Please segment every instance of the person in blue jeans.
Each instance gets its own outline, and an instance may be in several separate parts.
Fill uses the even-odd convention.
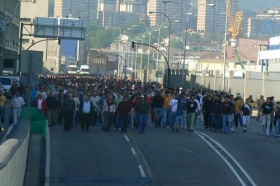
[[[214,101],[212,103],[211,110],[212,122],[214,129],[216,132],[220,132],[221,128],[221,102],[219,98],[219,95],[215,95],[214,97]]]
[[[156,95],[153,97],[152,102],[152,108],[154,109],[155,119],[155,127],[161,127],[162,123],[163,112],[163,108],[164,100],[162,96],[161,97],[161,92],[159,91],[157,91]]]
[[[138,124],[139,134],[144,133],[144,128],[146,127],[148,119],[148,114],[150,110],[150,106],[148,102],[146,100],[144,95],[141,95],[140,100],[141,101],[137,104],[136,109],[138,113]]]
[[[232,114],[234,109],[234,105],[229,101],[229,96],[227,95],[223,97],[225,98],[224,102],[221,103],[221,107],[222,117],[223,118],[222,123],[223,124],[222,128],[222,132],[225,133],[229,134],[231,129],[231,114]]]

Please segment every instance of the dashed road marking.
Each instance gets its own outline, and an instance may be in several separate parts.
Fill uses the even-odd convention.
[[[128,141],[129,142],[130,141],[127,135],[124,135],[124,136],[127,142]]]
[[[132,148],[131,149],[133,155],[137,155],[135,150],[136,149]]]
[[[142,177],[146,177],[145,173],[142,166],[140,164],[139,166],[140,172],[142,176]]]

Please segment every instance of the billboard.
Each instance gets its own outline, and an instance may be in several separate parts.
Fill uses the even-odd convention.
[[[47,38],[63,39],[67,39],[84,40],[85,38],[85,26],[84,21],[77,18],[54,18],[36,17],[33,22],[34,26],[34,37]]]

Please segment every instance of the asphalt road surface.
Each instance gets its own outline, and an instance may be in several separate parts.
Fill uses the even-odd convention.
[[[202,123],[198,121],[195,127],[196,129],[195,133],[190,133],[185,130],[174,132],[167,128],[156,128],[152,125],[148,126],[144,134],[139,134],[137,130],[131,129],[126,133],[120,133],[119,131],[103,132],[100,126],[91,127],[88,133],[82,132],[79,126],[72,128],[70,132],[64,132],[62,125],[55,126],[50,128],[50,163],[50,176],[48,184],[52,186],[72,186],[93,185],[102,186],[127,185],[131,186],[144,185],[167,186],[208,185],[218,186],[253,185],[276,186],[280,185],[279,167],[280,157],[280,143],[279,138],[272,136],[268,137],[260,134],[261,124],[252,119],[248,132],[244,133],[241,129],[235,129],[235,131],[229,134],[216,133],[204,130]]]
[[[3,127],[4,125],[3,129],[5,130],[1,130],[0,135],[0,142],[2,143],[5,139],[5,138],[11,130],[12,128],[9,124],[9,117],[11,110],[11,100],[8,99],[6,104],[5,107],[5,112],[4,123]]]

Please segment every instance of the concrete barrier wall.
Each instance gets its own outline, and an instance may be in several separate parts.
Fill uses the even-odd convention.
[[[223,78],[217,70],[212,74],[208,75],[204,72],[200,73],[197,73],[193,71],[189,71],[188,75],[186,75],[183,81],[178,81],[178,75],[179,71],[174,71],[174,69],[170,75],[170,83],[169,87],[175,88],[182,87],[186,90],[192,88],[204,88],[221,91],[225,91],[230,93],[234,95],[237,93],[241,93],[242,97],[246,98],[250,95],[253,95],[253,99],[256,99],[260,97],[260,95],[264,95],[266,97],[270,96],[274,96],[276,100],[280,100],[280,94],[277,93],[280,92],[280,73],[270,72],[257,72],[259,73],[248,71],[244,71],[244,77],[234,77],[233,71],[229,71],[229,77],[225,77],[225,90],[222,83],[224,83]],[[166,78],[167,71],[165,71],[165,76]]]
[[[23,185],[24,181],[28,153],[28,149],[30,136],[30,127],[29,120],[25,119],[21,119],[17,125],[13,130],[13,131],[5,141],[0,146],[0,186],[19,186]]]

